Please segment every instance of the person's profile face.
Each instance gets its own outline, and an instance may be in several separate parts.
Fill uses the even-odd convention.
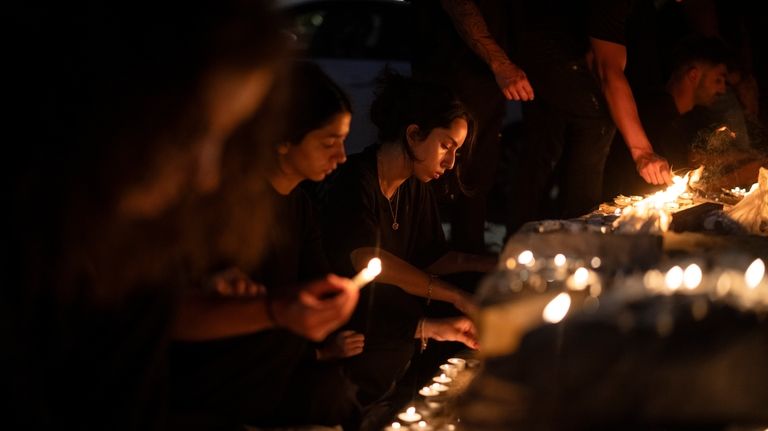
[[[715,66],[703,66],[701,76],[696,87],[694,98],[697,105],[710,107],[715,101],[718,96],[724,94],[726,89],[727,68],[723,63]]]
[[[346,161],[344,143],[350,129],[351,117],[350,112],[340,112],[332,117],[324,126],[310,131],[302,138],[301,142],[295,145],[288,143],[282,145],[280,150],[282,169],[286,172],[314,181],[321,181],[340,164]]]
[[[453,169],[456,161],[458,152],[465,142],[468,131],[468,125],[466,120],[462,118],[456,118],[450,124],[448,128],[434,128],[425,139],[408,138],[415,157],[413,174],[422,182],[426,182],[437,179],[447,171]]]

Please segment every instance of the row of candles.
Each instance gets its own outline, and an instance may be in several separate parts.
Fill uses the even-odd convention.
[[[440,374],[432,378],[432,383],[419,389],[419,394],[424,397],[426,406],[431,407],[436,407],[440,405],[435,399],[445,394],[449,391],[459,374],[464,371],[467,366],[472,364],[475,360],[459,358],[448,358],[447,363],[440,365]],[[429,411],[425,410],[418,411],[414,405],[410,405],[396,416],[399,421],[394,422],[389,426],[385,428],[385,431],[402,431],[406,428],[410,428],[411,431],[433,431],[434,427],[428,420],[431,414]],[[440,425],[437,431],[455,431],[455,425],[449,423]]]
[[[750,261],[745,269],[737,269],[743,262],[724,263],[713,265],[705,272],[703,262],[696,263],[694,259],[680,260],[681,264],[673,265],[664,272],[658,269],[617,277],[613,280],[611,294],[607,299],[629,300],[647,296],[681,294],[704,295],[714,300],[725,300],[740,308],[757,309],[768,309],[768,279],[764,261],[759,258]],[[506,260],[506,268],[518,278],[542,294],[551,288],[563,290],[544,307],[541,317],[545,323],[558,323],[567,315],[572,303],[572,295],[578,292],[587,293],[587,299],[581,304],[596,309],[603,291],[602,277],[595,271],[602,263],[599,257],[590,258],[588,263],[580,259],[569,259],[561,253],[551,258],[536,258],[530,250],[525,250],[516,257]],[[519,280],[509,284],[512,290],[521,289]]]

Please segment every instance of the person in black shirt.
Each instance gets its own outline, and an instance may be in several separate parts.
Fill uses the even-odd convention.
[[[685,115],[698,106],[705,108],[712,105],[718,96],[724,94],[726,87],[727,65],[729,54],[724,44],[718,39],[698,37],[694,37],[681,41],[675,51],[672,71],[664,89],[647,92],[638,98],[638,113],[648,135],[655,143],[659,153],[668,160],[673,168],[692,168],[690,160],[692,146],[696,138],[697,130],[686,121]],[[647,194],[653,190],[652,186],[646,184],[630,169],[632,162],[620,136],[616,137],[606,167],[606,199],[621,194]]]
[[[379,131],[379,143],[351,156],[331,183],[325,215],[323,239],[332,267],[342,275],[351,275],[365,266],[370,258],[377,256],[382,259],[382,272],[374,285],[364,288],[349,327],[365,335],[365,346],[361,354],[347,360],[346,367],[352,379],[359,387],[358,400],[364,405],[369,405],[384,396],[405,369],[414,351],[414,339],[421,339],[423,347],[428,339],[460,341],[472,348],[477,348],[472,322],[465,317],[441,319],[423,319],[422,301],[446,301],[465,313],[471,313],[473,305],[468,294],[436,277],[436,275],[465,271],[487,271],[493,267],[495,260],[453,252],[447,249],[433,193],[427,183],[453,168],[458,151],[471,149],[474,123],[471,116],[449,90],[433,83],[419,82],[385,71],[371,109],[371,116]]]
[[[536,93],[536,100],[523,106],[523,115],[528,138],[521,163],[517,201],[519,213],[509,226],[509,232],[513,231],[522,223],[545,216],[572,217],[586,213],[600,202],[604,164],[616,126],[630,149],[637,170],[646,182],[657,184],[671,184],[668,162],[656,154],[639,120],[633,96],[623,71],[626,62],[625,19],[630,9],[630,1],[605,0],[593,1],[530,0],[521,2],[520,18],[514,27],[517,32],[517,56]],[[541,214],[542,200],[553,182],[557,183],[559,207],[554,214]],[[557,182],[553,175],[558,165],[562,178]]]
[[[173,348],[172,397],[178,426],[219,428],[246,424],[264,426],[315,424],[335,425],[349,419],[353,405],[342,401],[344,394],[326,391],[318,398],[316,391],[321,384],[343,392],[344,385],[338,370],[316,363],[318,353],[305,339],[321,340],[329,332],[347,320],[356,302],[356,291],[333,291],[337,296],[325,299],[312,289],[320,287],[317,282],[307,283],[327,276],[326,283],[343,284],[343,279],[330,274],[321,246],[319,231],[310,199],[298,185],[306,179],[319,181],[346,160],[344,141],[349,131],[351,108],[348,98],[337,85],[313,63],[296,63],[288,78],[289,102],[286,115],[286,126],[276,150],[277,166],[265,178],[273,206],[273,224],[266,237],[266,253],[258,267],[247,271],[232,267],[214,276],[210,285],[232,305],[229,317],[222,316],[222,320],[249,320],[252,314],[245,308],[237,308],[237,303],[264,302],[271,321],[269,326],[259,331],[232,325],[224,332],[210,333],[208,338],[185,337],[183,330],[176,332],[179,339]],[[325,347],[320,350],[326,356],[331,348]],[[345,337],[332,340],[344,343]]]

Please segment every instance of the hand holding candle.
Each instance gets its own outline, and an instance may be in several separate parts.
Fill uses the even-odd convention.
[[[379,258],[372,258],[368,263],[367,267],[360,271],[352,280],[352,285],[358,289],[363,287],[367,284],[374,280],[381,272],[382,268],[381,261]]]

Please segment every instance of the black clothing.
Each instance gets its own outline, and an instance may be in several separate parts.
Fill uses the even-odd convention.
[[[639,117],[649,139],[657,153],[668,160],[672,169],[689,167],[689,158],[691,146],[695,136],[691,128],[686,123],[686,118],[678,112],[673,97],[661,88],[638,96],[637,103]],[[635,164],[624,141],[620,135],[614,139],[606,167],[605,188],[604,199],[611,199],[619,194],[630,195],[645,195],[661,188],[646,183],[636,171]]]
[[[330,185],[323,235],[325,248],[334,271],[348,277],[355,273],[350,257],[351,252],[362,247],[379,247],[419,268],[425,268],[447,252],[446,243],[440,222],[435,198],[430,187],[412,177],[403,183],[390,201],[381,193],[377,168],[376,146],[369,146],[363,152],[350,156]],[[353,381],[360,386],[359,400],[364,404],[375,401],[385,393],[403,372],[413,352],[415,330],[419,319],[423,317],[422,300],[395,286],[378,283],[374,283],[361,290],[360,299],[348,327],[365,335],[364,353],[346,360],[346,367]],[[398,230],[393,230],[393,213],[396,207]]]
[[[313,347],[304,338],[282,329],[270,329],[247,335],[202,342],[177,342],[172,345],[171,397],[176,416],[175,426],[186,429],[191,428],[204,429],[208,428],[235,427],[244,424],[267,426],[296,425],[312,423],[323,423],[324,418],[311,417],[309,399],[316,396],[314,379],[321,381],[329,376],[338,375],[334,389],[341,391],[345,389],[340,376],[332,365],[317,365]],[[265,255],[259,267],[251,272],[251,279],[266,286],[269,296],[294,296],[297,284],[326,276],[328,271],[321,245],[319,229],[313,215],[312,204],[303,190],[297,187],[288,195],[280,195],[270,186],[275,222],[267,234]],[[323,400],[333,403],[337,394],[326,391]],[[336,425],[344,418],[328,418],[328,425]],[[300,374],[302,382],[296,382]]]
[[[525,0],[518,30],[517,43],[519,62],[529,78],[536,94],[535,101],[522,105],[527,138],[519,167],[518,188],[513,199],[519,203],[516,214],[508,223],[508,232],[513,232],[525,222],[545,217],[575,217],[588,212],[600,202],[603,170],[606,156],[615,130],[597,77],[589,68],[585,56],[590,46],[589,37],[624,45],[624,20],[630,8],[630,2],[609,0],[583,2]],[[542,197],[547,196],[552,184],[557,186],[556,197],[558,208],[551,213],[544,213]],[[554,177],[556,169],[561,173],[559,180]]]
[[[451,20],[442,8],[439,0],[419,0],[414,3],[417,19],[417,31],[415,55],[412,62],[412,71],[415,78],[441,83],[451,89],[464,104],[476,122],[476,135],[471,154],[462,150],[469,156],[457,159],[456,168],[433,183],[440,202],[450,202],[451,241],[453,250],[475,253],[485,253],[484,236],[484,225],[486,218],[486,198],[493,184],[500,152],[499,136],[505,111],[505,99],[489,66],[469,48],[457,32]],[[503,50],[507,47],[507,26],[510,2],[502,0],[475,0],[492,37]],[[464,194],[458,185],[457,174],[470,194]]]

